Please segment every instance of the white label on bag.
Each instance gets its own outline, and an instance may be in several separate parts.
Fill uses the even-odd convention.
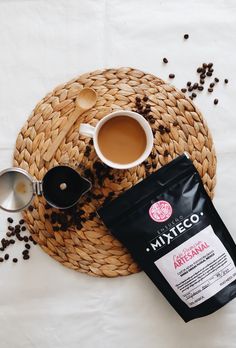
[[[156,261],[155,264],[176,293],[189,307],[195,307],[213,296],[236,279],[236,267],[230,255],[220,240],[216,235],[210,225]]]

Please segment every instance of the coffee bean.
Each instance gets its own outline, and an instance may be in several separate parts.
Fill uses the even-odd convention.
[[[9,216],[7,220],[9,223],[13,223],[13,219],[10,217]]]
[[[93,145],[93,139],[90,139],[89,142],[90,145]]]
[[[193,97],[191,96],[189,96],[189,99],[193,100]]]
[[[184,93],[186,93],[187,89],[186,88],[182,88],[181,91]]]
[[[25,249],[27,250],[23,250],[22,253],[24,255],[28,255],[29,254],[29,250]]]
[[[197,94],[196,93],[192,93],[192,97],[195,98],[197,97]]]
[[[212,72],[210,71],[209,71],[205,74],[210,77],[211,75],[212,77]]]
[[[173,123],[173,126],[176,126],[174,127],[178,126],[178,121],[176,119]]]
[[[156,158],[156,154],[155,153],[151,153],[150,155],[151,159],[155,159]]]
[[[17,230],[20,230],[21,226],[19,224],[15,226],[16,231]]]
[[[198,86],[198,90],[200,91],[204,90],[204,87],[202,86]]]
[[[188,89],[189,92],[192,92],[193,90],[193,86],[190,86]]]
[[[189,34],[184,34],[184,38],[186,41],[189,37]]]
[[[136,95],[135,101],[136,99],[136,102],[140,103],[141,102],[141,98],[137,96]]]
[[[203,79],[207,76],[203,73],[200,74],[200,79]]]
[[[144,102],[147,102],[148,101],[148,97],[146,96],[144,96],[143,99]]]
[[[217,84],[219,82],[219,78],[215,77],[215,79],[214,79]]]
[[[25,243],[25,248],[28,249],[32,248],[31,247],[28,243],[26,245]]]
[[[34,241],[32,237],[33,236],[29,236],[29,240],[33,242]]]
[[[30,257],[30,256],[25,254],[23,257],[24,260],[28,260]]]
[[[170,128],[166,127],[165,126],[165,131],[168,133],[170,133]]]
[[[175,78],[175,74],[171,73],[170,75],[169,73],[169,78],[171,79]]]
[[[34,208],[31,204],[28,208],[28,209],[31,213],[34,209]]]
[[[13,226],[8,226],[8,230],[10,231],[14,231],[14,230]]]
[[[159,125],[158,129],[160,130],[158,131],[163,130],[166,128],[162,125]]]
[[[193,88],[193,89],[197,89],[198,87],[198,83],[194,83]]]
[[[203,63],[202,66],[205,70],[206,69],[208,65],[205,63]]]
[[[207,67],[209,68],[207,69],[211,69],[213,67],[213,63],[208,63]]]
[[[9,259],[9,254],[5,254],[4,259],[7,260]]]
[[[224,79],[224,83],[227,84],[228,83],[228,79]]]
[[[168,63],[168,59],[167,58],[163,58],[163,61],[164,63]]]
[[[217,105],[218,103],[218,99],[214,99],[214,104]]]
[[[10,244],[15,244],[15,240],[13,239],[11,239],[10,242]]]
[[[210,88],[213,88],[215,85],[215,83],[210,83],[209,87],[210,85]]]
[[[197,73],[201,73],[202,72],[202,68],[200,67],[197,68]]]
[[[21,231],[26,231],[26,227],[24,226],[22,226],[21,229]]]
[[[214,69],[209,69],[208,71],[212,73],[214,72]]]
[[[21,225],[25,223],[24,219],[21,219],[19,222],[20,226]]]
[[[1,256],[0,258],[0,262],[3,262],[4,260]]]
[[[7,237],[11,237],[12,233],[11,235],[11,232],[7,232],[6,235]]]
[[[26,244],[29,240],[30,239],[26,236],[23,237],[24,242],[26,242]]]
[[[15,264],[16,262],[17,264],[18,260],[17,258],[13,258],[12,260]]]
[[[200,84],[204,84],[205,83],[204,79],[200,79]]]
[[[167,151],[166,149],[164,152],[164,157],[168,157],[169,153],[168,149]]]
[[[213,92],[213,88],[208,88],[208,92],[211,92],[209,93]]]
[[[4,251],[4,248],[2,247],[0,247],[0,251]]]
[[[191,82],[189,80],[186,85],[189,87],[191,86]]]

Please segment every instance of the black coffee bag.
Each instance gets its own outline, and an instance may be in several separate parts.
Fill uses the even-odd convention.
[[[198,172],[190,160],[183,154],[148,177],[99,210],[98,213],[113,235],[127,247],[133,257],[179,314],[186,322],[193,319],[207,315],[217,310],[236,296],[236,246],[226,227],[218,214],[205,190]]]

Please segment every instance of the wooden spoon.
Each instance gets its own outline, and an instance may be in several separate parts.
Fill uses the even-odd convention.
[[[80,116],[86,111],[90,109],[95,105],[97,98],[97,93],[91,88],[83,88],[79,93],[76,102],[76,107],[74,111],[69,115],[68,120],[64,127],[54,141],[50,147],[44,155],[43,158],[46,161],[50,161],[53,157],[59,146],[64,138],[78,118]]]

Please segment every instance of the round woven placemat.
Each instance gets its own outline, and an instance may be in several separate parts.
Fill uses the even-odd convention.
[[[103,180],[96,177],[89,200],[84,197],[80,204],[85,212],[81,229],[70,228],[66,231],[53,231],[51,223],[45,216],[45,201],[43,197],[35,197],[33,204],[33,211],[26,210],[23,214],[33,238],[42,248],[49,255],[64,265],[75,270],[93,275],[112,277],[132,274],[140,270],[126,249],[107,230],[94,212],[110,197],[109,192],[114,192],[113,198],[131,187],[146,176],[185,151],[189,153],[202,179],[208,193],[212,198],[215,185],[216,157],[210,132],[200,112],[190,99],[186,98],[182,92],[154,76],[132,68],[120,68],[95,71],[82,75],[68,82],[57,87],[37,104],[18,136],[14,156],[14,166],[18,166],[26,170],[37,179],[41,180],[49,168],[59,164],[67,164],[77,168],[81,174],[85,174],[87,169],[94,170],[94,164],[98,159],[93,149],[88,153],[86,149],[90,139],[79,135],[77,125],[74,125],[60,146],[51,162],[47,163],[41,158],[66,123],[68,114],[75,108],[75,100],[78,93],[83,87],[92,87],[98,92],[98,100],[94,108],[82,115],[82,121],[94,125],[104,116],[112,111],[119,109],[135,110],[135,98],[147,96],[153,118],[151,124],[155,137],[153,153],[144,164],[127,171],[110,170],[110,175]],[[166,127],[167,131],[161,131],[160,125]]]

